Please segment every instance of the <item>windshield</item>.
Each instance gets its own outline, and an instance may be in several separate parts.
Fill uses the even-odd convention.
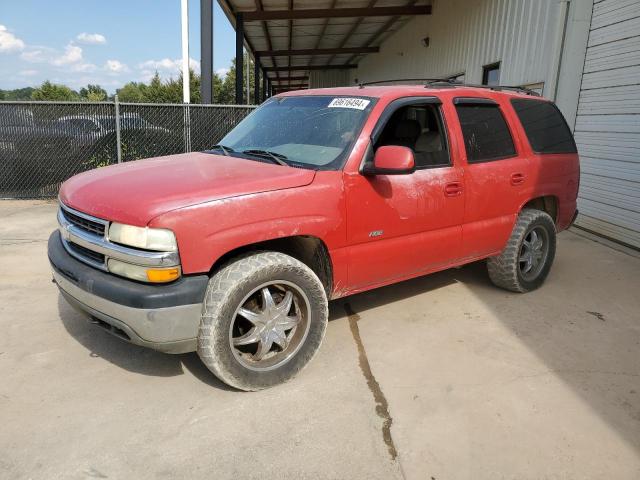
[[[287,164],[317,169],[340,169],[374,103],[372,99],[363,97],[309,96],[294,96],[272,99],[264,104],[247,117],[219,142],[231,156],[255,156],[257,151],[262,159],[266,155],[275,155]]]

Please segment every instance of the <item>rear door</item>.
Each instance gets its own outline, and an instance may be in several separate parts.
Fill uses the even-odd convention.
[[[472,97],[459,97],[454,99],[454,104],[460,126],[464,151],[460,152],[465,160],[464,174],[466,191],[466,201],[462,232],[462,255],[465,260],[471,260],[499,252],[503,248],[511,233],[519,208],[525,201],[527,185],[533,180],[529,176],[529,158],[518,153],[519,142],[514,131],[506,120],[505,110],[495,99]]]

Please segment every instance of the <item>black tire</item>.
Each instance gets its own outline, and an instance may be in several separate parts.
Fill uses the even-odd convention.
[[[270,251],[250,253],[234,259],[219,270],[209,281],[204,300],[197,347],[198,354],[203,362],[221,381],[240,390],[253,391],[271,387],[288,381],[300,372],[312,358],[318,349],[325,333],[328,317],[328,304],[326,294],[322,283],[311,269],[301,262],[285,254]],[[306,335],[299,343],[298,349],[283,364],[274,366],[267,370],[254,370],[247,367],[237,358],[238,353],[231,344],[232,324],[235,320],[237,311],[250,293],[267,283],[279,281],[287,282],[305,294],[308,301],[308,326]]]
[[[521,293],[529,292],[540,287],[548,275],[555,256],[556,246],[556,232],[555,225],[551,217],[545,212],[533,209],[524,209],[520,213],[506,246],[500,255],[487,259],[487,266],[490,279],[497,286],[510,291]],[[533,231],[545,237],[543,242],[546,242],[544,255],[535,271],[523,273],[521,255],[523,251],[525,240]]]

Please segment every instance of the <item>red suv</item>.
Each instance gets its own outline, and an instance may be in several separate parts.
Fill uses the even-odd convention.
[[[69,179],[60,190],[59,228],[49,238],[48,251],[55,281],[66,299],[110,332],[133,343],[172,353],[196,351],[208,368],[223,381],[241,390],[258,390],[289,380],[309,362],[321,343],[327,323],[328,300],[486,258],[490,278],[497,286],[522,293],[541,286],[554,260],[557,232],[567,228],[575,218],[580,165],[570,130],[554,103],[522,92],[439,84],[421,86],[351,87],[294,92],[270,98],[209,151],[144,160],[86,172]]]

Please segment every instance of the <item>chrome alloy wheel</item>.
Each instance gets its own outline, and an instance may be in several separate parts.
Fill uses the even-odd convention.
[[[520,272],[523,278],[528,281],[535,279],[543,268],[546,262],[549,250],[549,240],[547,230],[537,225],[526,233],[521,246],[519,257],[519,266]]]
[[[254,370],[269,370],[280,366],[292,358],[304,343],[310,328],[310,303],[305,293],[293,283],[282,280],[275,280],[256,287],[242,300],[235,312],[230,326],[229,337],[230,345],[235,357],[244,367]]]

